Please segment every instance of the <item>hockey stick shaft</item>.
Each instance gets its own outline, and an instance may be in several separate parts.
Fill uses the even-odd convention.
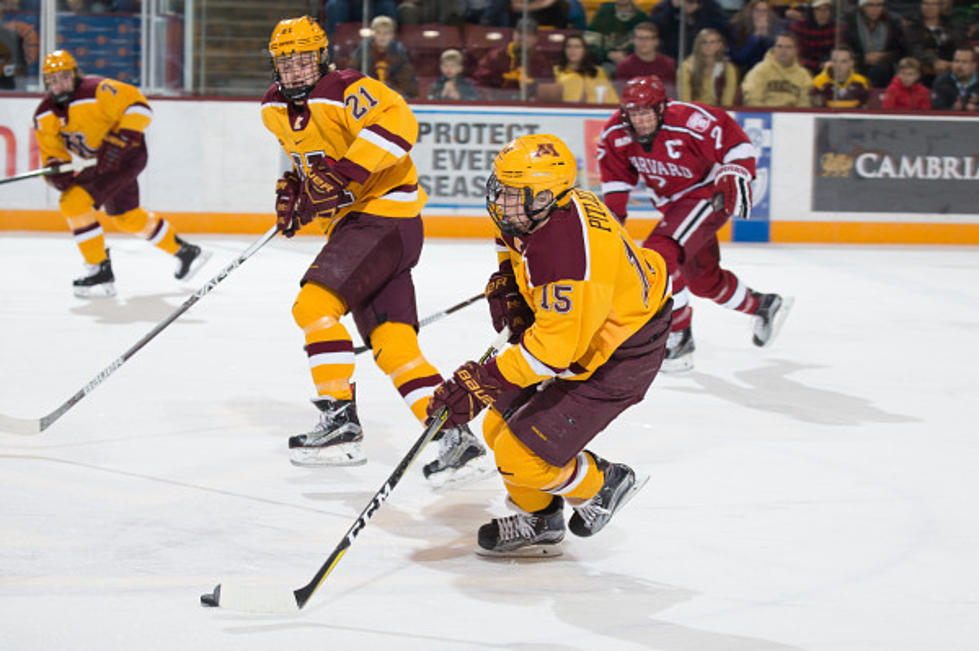
[[[93,166],[97,163],[96,159],[80,159],[76,161],[46,167],[5,178],[0,180],[0,185],[30,178],[60,173],[68,171],[78,171]]]
[[[21,419],[0,415],[0,430],[18,434],[34,434],[42,432],[98,386],[149,342],[203,297],[209,293],[232,272],[273,238],[277,232],[277,228],[273,227],[215,276],[187,299],[173,312],[159,323],[131,347],[118,357],[83,387],[55,410],[39,419]]]
[[[419,328],[423,327],[427,325],[466,307],[484,298],[484,294],[480,293],[446,309],[428,316],[419,321]],[[354,353],[359,354],[370,349],[368,345],[361,345],[354,348]]]
[[[337,565],[355,539],[386,500],[407,470],[417,459],[424,448],[434,437],[443,426],[447,418],[447,411],[444,407],[433,418],[419,437],[347,531],[330,555],[307,584],[289,593],[283,590],[277,593],[245,586],[216,586],[214,593],[201,595],[201,604],[207,606],[216,606],[249,612],[295,613],[301,610]],[[507,343],[510,331],[506,327],[480,359],[480,363],[485,362]]]

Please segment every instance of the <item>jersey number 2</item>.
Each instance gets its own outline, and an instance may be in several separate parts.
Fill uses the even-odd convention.
[[[349,95],[344,98],[344,104],[350,108],[354,119],[359,120],[366,115],[369,110],[377,106],[378,102],[364,87],[360,87],[358,93],[367,102],[367,106],[363,106],[358,95],[354,94]]]

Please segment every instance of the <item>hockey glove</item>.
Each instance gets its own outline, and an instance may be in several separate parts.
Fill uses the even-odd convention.
[[[751,182],[752,178],[750,172],[740,165],[730,164],[721,166],[715,179],[713,205],[714,210],[729,216],[734,216],[746,220],[750,215],[752,205]]]
[[[508,342],[516,344],[522,334],[534,321],[534,313],[520,293],[514,275],[503,270],[499,270],[491,275],[484,292],[489,306],[493,327],[497,332],[501,332],[504,327],[509,327],[511,334]]]
[[[71,186],[75,184],[75,173],[71,170],[63,172],[58,172],[46,175],[45,178],[49,184],[60,192],[68,190]],[[67,165],[68,161],[58,161],[52,160],[47,162],[49,166],[56,166]]]
[[[140,132],[127,129],[121,129],[110,132],[104,137],[98,153],[98,162],[96,166],[96,174],[100,175],[115,171],[122,165],[123,161],[142,146],[144,135]]]
[[[349,182],[347,178],[335,171],[330,163],[323,158],[314,163],[303,185],[304,200],[301,204],[300,216],[304,224],[315,218],[330,219],[334,216],[345,194],[344,189]]]
[[[283,177],[279,178],[276,184],[276,223],[278,231],[288,238],[293,236],[302,224],[296,212],[296,206],[301,190],[301,182],[297,174],[291,170],[284,173]]]
[[[443,406],[449,411],[444,427],[451,428],[467,423],[473,419],[486,407],[491,406],[504,390],[503,384],[491,375],[485,366],[470,360],[457,369],[451,378],[442,383],[436,390],[427,407],[427,414],[432,418]]]

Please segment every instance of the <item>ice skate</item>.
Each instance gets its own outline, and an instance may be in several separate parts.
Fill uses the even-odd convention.
[[[529,557],[558,556],[562,554],[560,543],[565,534],[565,526],[563,514],[563,499],[555,496],[545,509],[531,513],[518,509],[516,514],[500,518],[495,518],[490,522],[481,526],[478,532],[477,554],[490,557]]]
[[[617,511],[621,509],[648,481],[648,476],[637,477],[634,471],[624,464],[611,463],[594,455],[598,465],[604,472],[604,484],[594,497],[577,505],[572,504],[574,512],[568,523],[568,527],[576,536],[587,537],[592,536],[603,528]]]
[[[110,297],[115,296],[114,277],[108,250],[106,250],[106,258],[101,263],[93,265],[86,264],[86,275],[73,280],[73,290],[75,296],[84,298]]]
[[[752,341],[756,346],[765,347],[771,344],[777,335],[794,302],[794,297],[783,297],[777,294],[764,294],[759,297],[759,306],[753,317],[752,327],[753,333]]]
[[[290,460],[293,465],[302,466],[342,466],[361,465],[367,462],[361,447],[363,436],[354,400],[338,400],[328,397],[322,397],[312,400],[320,412],[320,421],[311,432],[289,437]]]
[[[458,486],[476,481],[493,473],[495,468],[485,448],[471,431],[465,424],[456,428],[444,429],[440,432],[441,436],[437,439],[438,451],[436,459],[423,466],[423,475],[435,489],[447,486]]]
[[[666,355],[661,367],[662,373],[676,373],[688,371],[693,368],[693,354],[695,347],[690,326],[680,331],[669,332],[666,348]]]
[[[174,277],[178,280],[185,281],[189,281],[196,273],[207,261],[212,255],[211,251],[202,250],[199,246],[187,243],[177,236],[176,241],[180,246],[179,250],[174,254],[178,261],[177,268],[174,273]]]

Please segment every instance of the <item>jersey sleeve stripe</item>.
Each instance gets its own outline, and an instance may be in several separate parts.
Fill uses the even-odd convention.
[[[370,176],[370,171],[358,164],[346,158],[341,158],[336,164],[334,168],[337,172],[356,182],[364,184]]]
[[[418,186],[417,185],[405,186],[399,186],[390,190],[381,197],[386,200],[401,202],[412,202],[418,200]]]
[[[735,160],[748,159],[746,158],[757,159],[758,153],[753,144],[749,142],[742,142],[729,149],[724,156],[723,161],[725,164]]]
[[[532,354],[525,346],[522,341],[518,347],[518,349],[524,360],[533,372],[538,375],[547,377],[559,375],[564,369],[554,368],[541,361]]]
[[[137,114],[142,115],[146,117],[152,118],[152,109],[147,105],[139,103],[131,105],[124,111],[124,114]]]
[[[344,108],[344,104],[339,101],[323,98],[311,98],[306,102],[309,104],[323,104],[331,106],[342,109]],[[286,106],[286,104],[282,104],[282,106]]]
[[[618,192],[630,192],[633,190],[634,186],[624,182],[618,181],[603,182],[601,188],[603,194],[606,194]]]
[[[683,106],[693,109],[699,112],[709,119],[713,122],[717,121],[716,117],[701,107],[695,104],[678,100],[672,100],[668,103]]]
[[[399,159],[407,155],[410,145],[403,139],[376,125],[371,125],[359,133],[357,137],[367,141],[389,153]]]
[[[692,130],[680,127],[662,124],[662,129],[670,131],[681,132],[686,134],[698,140],[702,140],[705,138],[701,135]]]

